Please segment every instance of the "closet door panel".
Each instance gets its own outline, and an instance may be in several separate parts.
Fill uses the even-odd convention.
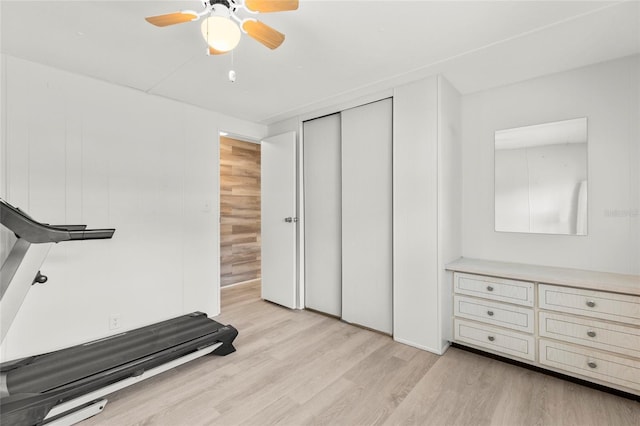
[[[305,122],[303,127],[304,171],[304,221],[305,243],[305,307],[337,316],[341,315],[342,296],[341,291],[341,168],[340,153],[341,137],[340,114],[334,114]]]
[[[392,103],[390,98],[341,112],[342,114],[342,319],[386,333],[392,334]]]

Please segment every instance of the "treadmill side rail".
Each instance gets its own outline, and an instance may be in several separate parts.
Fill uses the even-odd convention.
[[[65,423],[61,421],[68,416],[74,416],[77,407],[81,407],[92,401],[154,376],[213,352],[223,344],[219,343],[207,347],[144,372],[142,374],[122,380],[105,387],[77,398],[58,405],[51,409],[44,419],[44,424],[74,424],[72,423]],[[86,417],[80,419],[76,419],[75,422],[80,421],[99,413],[96,412]],[[61,423],[54,422],[48,423],[52,418]],[[108,401],[103,398],[104,404]]]
[[[50,426],[69,426],[94,416],[102,412],[109,400],[103,399],[90,403],[64,416],[45,423]]]

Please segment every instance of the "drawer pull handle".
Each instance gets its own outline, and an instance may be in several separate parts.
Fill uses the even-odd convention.
[[[487,291],[491,292],[495,289],[493,287],[489,285],[489,286],[486,287]]]
[[[495,337],[493,336],[488,336],[488,340],[493,342],[495,339]]]
[[[594,362],[588,362],[588,366],[593,369],[597,368],[597,364]]]
[[[494,314],[494,312],[492,311],[487,311],[487,315],[489,316],[493,316]]]
[[[587,301],[586,304],[587,306],[592,308],[596,306],[596,303],[593,301]]]
[[[588,331],[587,334],[589,337],[594,337],[596,336],[596,332],[594,331]]]

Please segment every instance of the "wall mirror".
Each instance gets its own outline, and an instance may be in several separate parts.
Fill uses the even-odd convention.
[[[578,235],[587,235],[587,117],[510,129],[495,131],[495,231],[512,232]]]

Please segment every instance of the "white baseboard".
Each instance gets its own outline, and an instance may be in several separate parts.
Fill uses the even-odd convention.
[[[450,345],[447,343],[442,347],[438,349],[436,349],[422,345],[403,339],[394,337],[394,340],[400,343],[410,346],[439,355],[443,355]]]

